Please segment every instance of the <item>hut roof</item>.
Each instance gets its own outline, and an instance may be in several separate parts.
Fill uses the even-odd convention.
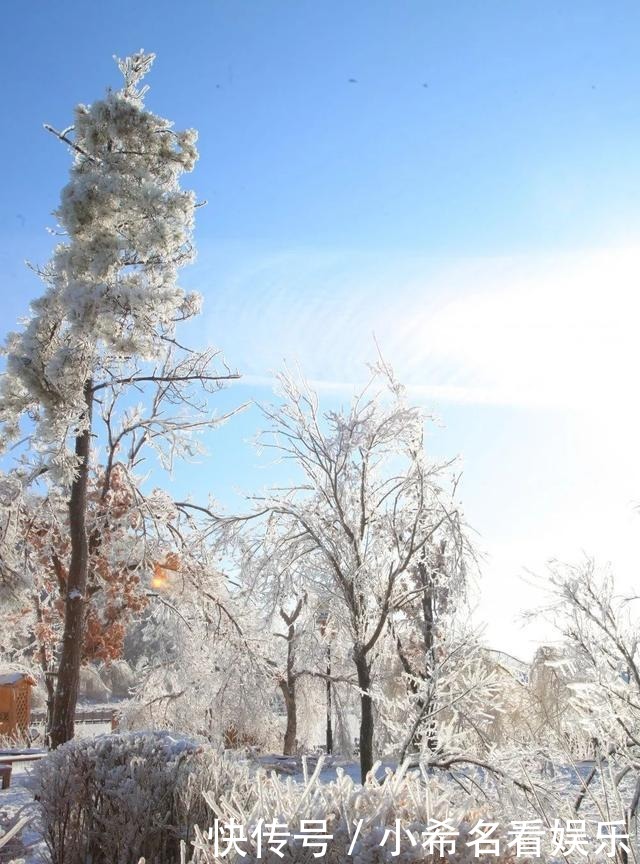
[[[13,686],[24,681],[25,682],[32,686],[36,684],[35,680],[29,673],[17,671],[7,671],[5,672],[0,672],[0,686]]]

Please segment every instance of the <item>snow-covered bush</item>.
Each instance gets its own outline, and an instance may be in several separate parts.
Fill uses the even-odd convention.
[[[196,828],[192,864],[218,864],[221,849],[228,864],[252,864],[258,860],[272,862],[311,862],[318,848],[294,836],[303,820],[317,820],[326,825],[326,832],[331,837],[320,860],[329,864],[349,861],[355,864],[377,864],[416,861],[424,864],[482,862],[502,864],[516,859],[505,822],[478,808],[471,798],[456,796],[452,783],[420,771],[389,771],[381,784],[371,775],[363,787],[339,768],[334,782],[320,782],[321,761],[312,776],[302,783],[259,772],[244,806],[237,795],[204,795],[221,827],[234,822],[248,838],[227,850],[224,838],[219,836],[217,856],[214,835]],[[455,851],[444,848],[441,855],[436,841],[432,852],[424,836],[435,821],[449,825],[455,838]],[[269,834],[269,822],[287,826],[291,834],[279,849],[280,856],[264,841],[258,854],[257,838],[260,833]],[[473,844],[479,835],[474,830],[481,820],[496,827],[490,837],[499,844],[499,852],[486,854]],[[527,864],[535,859],[521,854],[517,861]],[[395,834],[400,826],[400,848],[396,848]],[[407,831],[417,841],[414,846]]]
[[[381,781],[378,764],[363,786],[338,767],[335,781],[321,779],[322,761],[302,783],[289,776],[283,778],[233,754],[222,754],[209,745],[163,733],[127,733],[69,742],[40,763],[36,778],[45,838],[53,864],[134,864],[144,857],[146,864],[221,864],[254,864],[259,860],[275,864],[311,862],[318,848],[313,831],[328,835],[322,860],[327,864],[349,861],[353,864],[454,864],[559,861],[554,848],[553,823],[587,817],[585,864],[601,864],[593,820],[604,817],[595,800],[575,801],[579,788],[566,772],[548,781],[547,792],[533,776],[528,792],[521,781],[495,776],[476,765],[454,766],[448,771],[432,771],[423,762],[418,769],[387,770]],[[515,824],[534,826],[529,831],[540,836],[540,852],[517,846]],[[583,784],[581,798],[598,795],[598,788]],[[232,825],[235,843],[228,843],[228,826]],[[612,783],[606,794],[613,801]]]
[[[40,803],[43,833],[53,864],[129,864],[144,856],[148,864],[166,864],[179,858],[180,840],[188,842],[194,824],[209,825],[211,817],[202,792],[219,798],[232,788],[240,800],[249,794],[251,779],[247,767],[192,739],[179,738],[166,733],[143,732],[101,736],[93,739],[75,739],[52,752],[36,769],[36,795]]]

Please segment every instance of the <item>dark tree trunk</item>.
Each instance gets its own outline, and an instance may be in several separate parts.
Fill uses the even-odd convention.
[[[45,740],[47,746],[51,746],[51,732],[53,721],[53,710],[55,699],[55,689],[53,677],[50,673],[45,672],[44,675],[45,685],[47,694],[46,703]]]
[[[87,428],[75,438],[75,452],[79,462],[76,478],[72,484],[69,505],[71,555],[65,597],[65,618],[50,737],[51,747],[56,748],[74,737],[74,719],[78,693],[79,676],[85,632],[85,599],[88,565],[88,542],[86,521],[93,394],[91,381],[86,381],[84,389],[86,408],[85,420]]]
[[[284,739],[283,750],[283,755],[294,755],[296,751],[297,727],[297,707],[295,693],[295,683],[292,687],[283,679],[280,683],[285,702],[287,719]]]
[[[359,741],[360,755],[361,782],[364,783],[367,775],[373,766],[373,735],[374,731],[373,706],[370,690],[371,680],[370,669],[366,654],[356,651],[354,658],[360,692],[361,715],[360,720],[360,737]]]
[[[436,596],[435,574],[444,572],[444,544],[438,551],[438,555],[434,572],[429,571],[423,559],[418,565],[417,572],[419,584],[422,588],[421,597],[422,612],[421,625],[424,642],[424,669],[420,674],[424,681],[430,680],[436,667],[435,640]],[[417,727],[411,745],[412,749],[418,752],[424,741],[431,752],[436,752],[438,748],[437,726],[433,719]],[[429,715],[433,707],[423,699],[418,699],[417,706],[419,716],[424,717]]]
[[[326,708],[326,754],[333,754],[333,738],[332,715],[332,704],[331,663],[331,648],[328,644],[327,651]]]
[[[421,562],[418,568],[420,579],[424,589],[422,595],[423,619],[423,630],[425,653],[425,667],[424,674],[426,680],[430,679],[436,666],[434,630],[435,632],[435,598],[433,576],[429,574],[425,565]],[[426,727],[418,728],[413,745],[415,749],[419,751],[421,743],[426,739],[428,748],[432,752],[437,751],[437,730],[435,722],[431,720]],[[431,706],[427,705],[424,700],[418,700],[418,710],[425,715],[430,713]]]
[[[296,685],[297,676],[295,672],[295,639],[296,635],[295,622],[299,616],[306,598],[306,594],[299,599],[293,612],[289,615],[282,607],[279,614],[287,625],[287,632],[285,637],[287,642],[287,653],[286,676],[280,679],[280,685],[284,697],[287,717],[287,721],[283,747],[283,755],[292,755],[296,754],[297,736],[297,718]]]

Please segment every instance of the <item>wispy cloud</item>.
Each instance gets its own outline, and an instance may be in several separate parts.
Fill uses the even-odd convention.
[[[627,245],[570,254],[447,261],[301,252],[250,259],[242,271],[231,269],[220,291],[208,298],[207,338],[219,345],[244,375],[240,386],[273,387],[275,373],[285,363],[298,367],[331,405],[331,397],[346,398],[367,378],[366,362],[377,358],[376,341],[411,394],[442,415],[447,426],[443,445],[447,455],[462,449],[466,463],[463,497],[470,523],[480,531],[480,546],[487,554],[479,614],[488,622],[488,639],[507,650],[530,652],[528,639],[547,636],[531,627],[522,634],[512,622],[522,609],[536,602],[535,592],[523,588],[520,578],[526,567],[539,572],[549,556],[575,560],[585,551],[613,561],[622,582],[635,576],[640,544],[634,500],[640,500],[640,460],[637,442],[640,408],[637,396],[640,247]]]
[[[506,393],[502,394],[497,390],[440,385],[425,385],[415,384],[406,386],[407,393],[420,401],[432,401],[471,405],[475,404],[502,405],[511,403],[511,394]],[[344,381],[321,379],[311,379],[304,377],[308,384],[318,393],[329,393],[343,395],[352,395],[362,381],[359,380]],[[249,374],[243,376],[236,382],[236,386],[274,388],[277,383],[277,375],[257,375]]]
[[[634,386],[635,332],[640,310],[637,276],[640,271],[640,248],[627,246],[566,255],[462,260],[456,263],[411,258],[406,260],[304,252],[266,256],[242,267],[209,302],[208,325],[211,340],[224,343],[225,352],[246,375],[245,382],[267,379],[286,362],[296,364],[323,389],[348,390],[366,377],[365,362],[376,356],[373,334],[405,383],[417,395],[447,402],[541,406],[583,405],[596,398],[620,398]]]

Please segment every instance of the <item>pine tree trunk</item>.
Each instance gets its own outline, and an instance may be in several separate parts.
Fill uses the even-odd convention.
[[[359,688],[361,692],[360,699],[361,708],[360,727],[360,758],[361,782],[364,783],[367,775],[373,766],[373,737],[374,727],[372,699],[370,693],[371,678],[369,665],[365,654],[356,653],[354,657],[357,673]]]
[[[69,503],[69,516],[71,552],[65,600],[65,619],[53,713],[50,741],[53,750],[73,737],[75,712],[78,694],[79,678],[85,627],[85,599],[88,565],[88,540],[86,522],[93,394],[91,381],[86,381],[84,388],[86,429],[76,437],[75,452],[79,462],[76,476],[71,488]]]

